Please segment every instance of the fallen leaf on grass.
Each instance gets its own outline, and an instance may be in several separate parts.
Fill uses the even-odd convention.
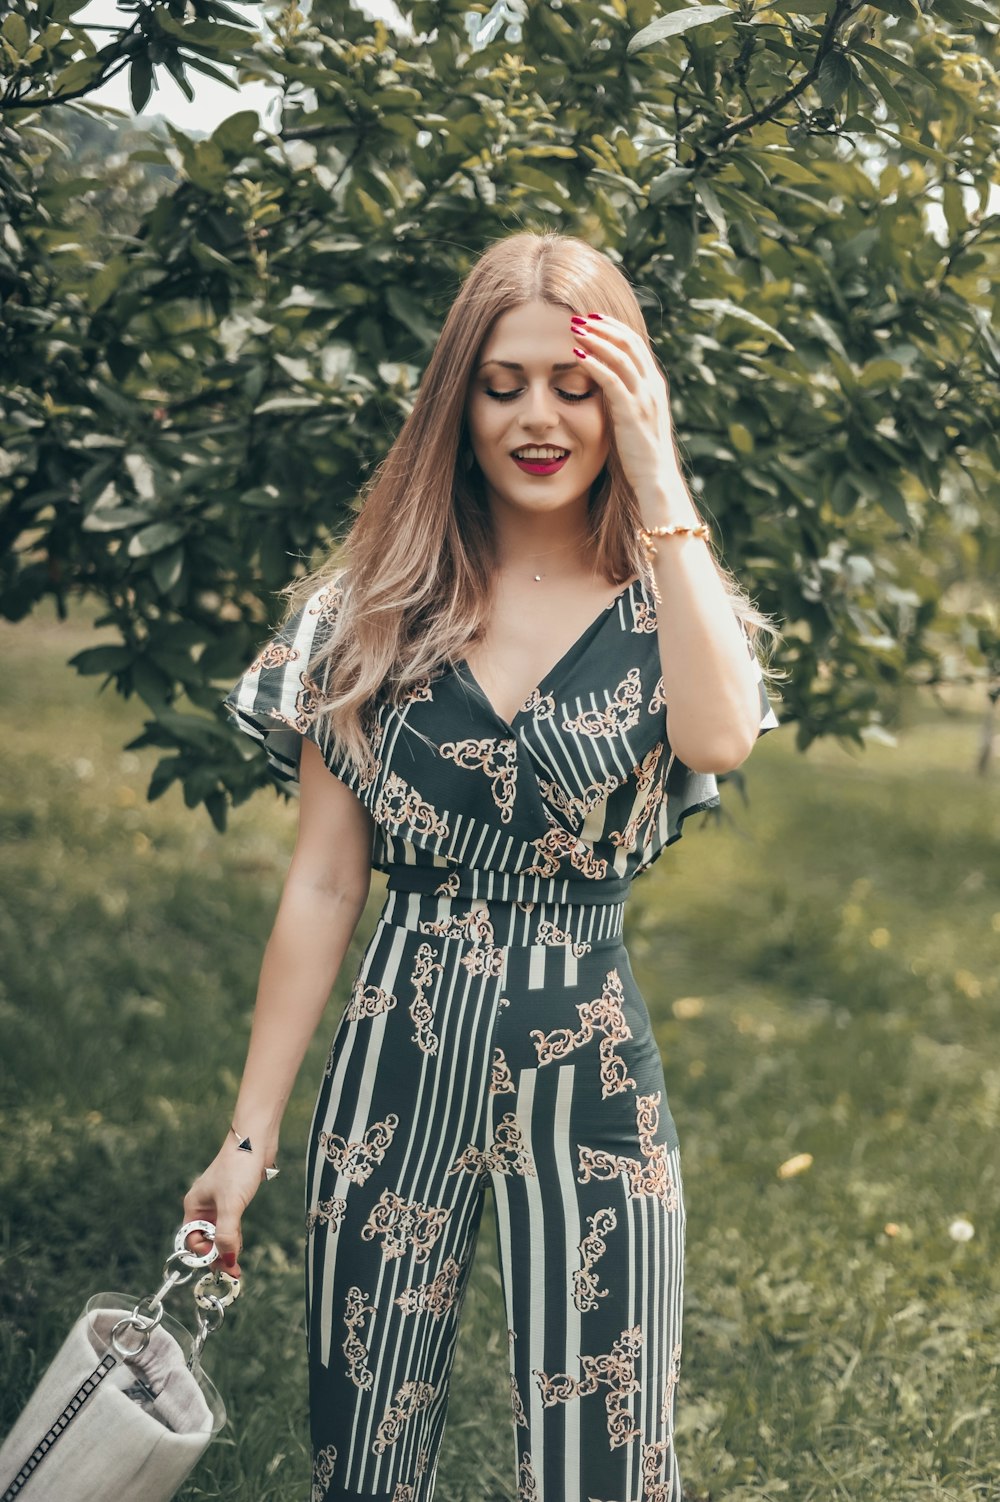
[[[813,1155],[809,1153],[799,1153],[784,1161],[777,1169],[777,1176],[783,1180],[790,1179],[807,1171],[813,1164]]]

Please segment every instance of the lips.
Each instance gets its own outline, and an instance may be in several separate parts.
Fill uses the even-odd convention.
[[[516,454],[511,454],[514,461],[522,471],[533,474],[546,475],[555,473],[562,468],[569,458],[569,452],[564,452],[560,457],[553,459],[542,459],[534,458],[524,459],[518,458]]]

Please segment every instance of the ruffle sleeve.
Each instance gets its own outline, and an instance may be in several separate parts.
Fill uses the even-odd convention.
[[[758,687],[760,707],[760,722],[758,730],[758,738],[772,729],[780,728],[780,723],[767,694],[762,667],[745,626],[741,623],[749,654],[751,658]]]
[[[683,821],[692,814],[717,808],[721,802],[718,782],[714,773],[696,772],[683,763],[671,749],[665,776],[665,793],[655,831],[644,849],[634,874],[638,875],[652,865],[664,848],[682,837]],[[772,729],[780,728],[780,723],[767,695],[762,668],[745,625],[740,621],[753,666],[759,694],[760,714],[758,738]]]
[[[323,717],[322,729],[317,714],[322,685],[313,674],[312,663],[332,630],[343,593],[338,581],[324,584],[265,643],[222,701],[239,729],[263,745],[269,770],[276,782],[286,786],[299,784],[302,739],[305,735],[318,746],[330,771],[357,792],[358,773],[350,768],[346,752],[329,732],[328,717]]]

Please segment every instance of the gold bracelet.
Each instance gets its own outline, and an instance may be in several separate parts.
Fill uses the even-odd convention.
[[[680,535],[686,534],[702,538],[706,541],[710,541],[710,529],[704,522],[693,526],[678,524],[671,524],[666,526],[638,527],[636,535],[640,538],[645,548],[648,560],[652,561],[657,555],[657,550],[652,541],[653,537]]]

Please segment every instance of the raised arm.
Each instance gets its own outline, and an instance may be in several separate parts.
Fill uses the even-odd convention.
[[[242,1151],[230,1131],[213,1161],[191,1187],[184,1200],[184,1219],[207,1219],[217,1226],[215,1245],[228,1271],[240,1276],[241,1216],[260,1184],[264,1166],[274,1162],[283,1114],[304,1056],[321,1017],[370,890],[373,819],[352,791],[328,769],[316,744],[302,738],[298,834],[274,924],[263,955],[247,1057],[231,1120],[252,1143],[253,1153]],[[207,1252],[209,1241],[192,1236],[188,1243],[195,1252]]]

